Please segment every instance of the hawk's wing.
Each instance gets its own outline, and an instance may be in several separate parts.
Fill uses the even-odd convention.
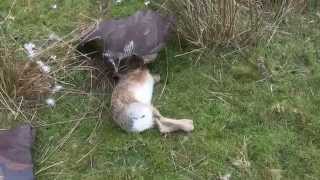
[[[174,21],[172,17],[165,17],[154,11],[149,10],[147,11],[139,11],[133,15],[126,18],[115,20],[104,21],[97,25],[95,29],[84,36],[81,41],[80,45],[84,46],[91,41],[95,41],[101,44],[95,47],[103,48],[98,50],[93,48],[89,51],[102,51],[117,57],[121,59],[122,58],[127,57],[134,54],[142,57],[145,56],[149,56],[158,53],[165,44],[168,38],[169,33]]]

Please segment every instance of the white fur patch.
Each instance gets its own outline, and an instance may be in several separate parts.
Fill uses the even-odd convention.
[[[36,53],[35,52],[35,44],[31,43],[27,43],[25,44],[24,45],[25,50],[26,48],[27,53],[30,58],[34,57]]]
[[[133,122],[131,131],[134,132],[141,132],[147,129],[153,128],[154,124],[152,110],[149,106],[141,103],[134,103],[130,104],[127,110],[127,115],[128,113],[129,119]]]
[[[150,74],[148,74],[147,80],[142,84],[138,84],[131,89],[132,93],[133,92],[135,99],[142,103],[150,105],[151,104],[152,96],[153,92],[154,80]]]

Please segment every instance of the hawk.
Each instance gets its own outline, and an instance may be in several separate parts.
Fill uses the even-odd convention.
[[[102,21],[94,28],[83,36],[80,41],[78,48],[82,53],[86,54],[90,57],[102,59],[106,65],[111,66],[115,72],[119,72],[126,66],[128,57],[135,55],[143,58],[145,63],[148,63],[152,61],[156,58],[157,54],[165,45],[171,30],[174,23],[174,18],[171,16],[162,16],[160,13],[150,10],[138,11],[133,15],[125,18],[112,20]]]

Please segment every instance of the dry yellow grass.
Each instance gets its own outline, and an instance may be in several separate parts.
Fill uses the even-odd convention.
[[[22,100],[20,99],[27,100],[38,101],[41,97],[45,97],[51,93],[51,89],[54,84],[54,79],[47,73],[42,71],[41,67],[35,61],[27,60],[17,60],[15,56],[14,57],[14,52],[4,48],[0,48],[0,83],[1,101],[2,108],[8,108],[9,104],[8,101],[13,103]]]
[[[41,97],[42,96],[46,96],[49,94],[54,83],[54,79],[48,74],[42,72],[38,64],[34,62],[30,61],[22,61],[24,62],[20,62],[16,63],[16,76],[17,74],[16,83],[16,95],[19,97],[24,97],[28,99],[37,99]]]
[[[307,4],[307,0],[281,0],[277,1],[255,0],[205,0],[201,1],[193,0],[168,0],[165,4],[165,9],[177,17],[177,30],[179,34],[192,44],[198,47],[227,46],[238,47],[243,47],[249,44],[254,44],[263,37],[272,36],[274,30],[287,15],[295,9],[301,10],[306,9]]]

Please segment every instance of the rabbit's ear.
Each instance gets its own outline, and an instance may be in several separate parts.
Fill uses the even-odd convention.
[[[132,56],[128,58],[128,63],[127,61],[128,65],[128,68],[131,69],[137,69],[143,67],[144,63],[144,61],[142,57],[136,55],[132,55]]]

